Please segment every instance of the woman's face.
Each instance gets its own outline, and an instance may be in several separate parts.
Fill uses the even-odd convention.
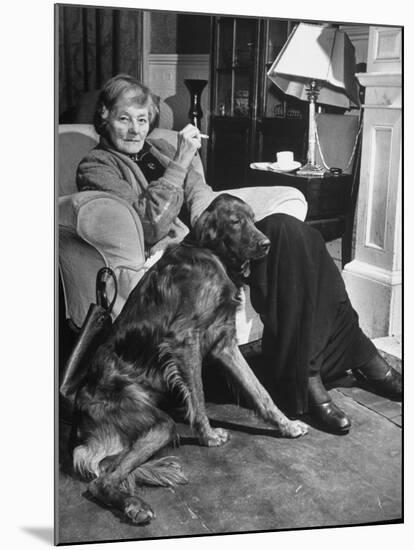
[[[108,114],[105,134],[108,139],[116,150],[125,154],[134,154],[139,152],[142,148],[147,135],[149,131],[149,114],[147,108],[139,106],[126,96],[121,96]]]

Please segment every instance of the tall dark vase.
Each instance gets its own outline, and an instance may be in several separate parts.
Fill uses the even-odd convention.
[[[207,80],[193,79],[185,79],[184,82],[191,95],[191,102],[190,109],[188,115],[191,123],[200,129],[200,121],[203,116],[203,113],[201,107],[201,95],[203,90],[207,84]]]

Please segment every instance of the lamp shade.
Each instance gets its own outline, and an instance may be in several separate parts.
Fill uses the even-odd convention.
[[[318,103],[340,107],[348,109],[353,106],[359,106],[358,84],[355,75],[355,53],[354,48],[346,33],[336,28],[312,24],[300,23],[294,29],[266,75],[284,92],[306,102],[308,98],[307,89],[311,81],[315,81],[319,88]]]

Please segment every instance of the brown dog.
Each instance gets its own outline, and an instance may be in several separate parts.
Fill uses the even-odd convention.
[[[166,251],[164,255],[144,276],[130,295],[106,343],[99,347],[89,367],[85,381],[78,391],[75,404],[75,432],[79,442],[74,450],[74,468],[86,477],[93,477],[88,489],[97,499],[124,512],[133,523],[147,523],[155,516],[151,508],[135,494],[136,483],[170,485],[186,481],[176,464],[163,460],[150,460],[155,453],[176,438],[175,422],[162,408],[163,398],[170,392],[178,393],[184,403],[187,417],[203,446],[220,446],[230,438],[225,430],[211,427],[206,414],[201,373],[203,361],[210,358],[220,362],[239,387],[250,400],[261,417],[276,427],[282,436],[297,437],[307,432],[307,426],[299,421],[291,421],[281,413],[257,379],[241,354],[236,341],[235,315],[239,302],[239,289],[248,271],[250,261],[265,256],[271,243],[255,226],[252,212],[249,206],[239,199],[223,194],[218,196],[198,220],[193,230],[183,243]]]

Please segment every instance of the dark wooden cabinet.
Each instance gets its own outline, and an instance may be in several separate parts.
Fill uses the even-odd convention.
[[[353,207],[351,199],[352,194],[353,176],[348,174],[338,175],[327,175],[323,177],[311,177],[301,176],[294,173],[283,173],[251,169],[249,178],[253,186],[289,186],[299,189],[306,198],[308,205],[307,217],[305,221],[320,231],[325,241],[331,241],[342,237],[342,265],[350,261],[353,217]]]
[[[252,184],[250,180],[250,163],[256,161],[273,161],[277,151],[288,149],[293,151],[297,160],[303,160],[306,145],[307,119],[307,104],[284,95],[265,75],[285,42],[289,33],[293,28],[294,22],[257,18],[236,18],[219,16],[213,18],[213,28],[211,76],[211,104],[209,126],[210,136],[207,169],[209,183],[217,190],[248,186]]]

